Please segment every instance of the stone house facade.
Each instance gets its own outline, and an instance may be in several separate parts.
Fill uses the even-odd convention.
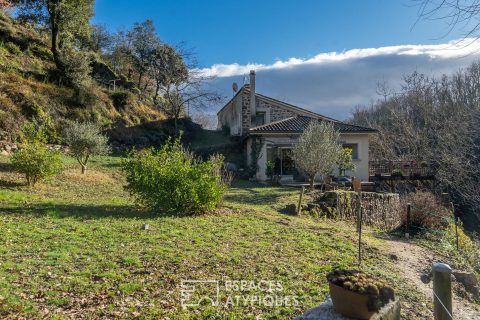
[[[260,180],[267,180],[266,169],[268,160],[280,165],[280,175],[287,179],[292,179],[295,175],[295,166],[291,159],[290,154],[293,147],[297,142],[300,135],[311,121],[327,121],[332,123],[340,133],[341,144],[352,149],[353,153],[353,160],[356,166],[355,172],[348,172],[347,174],[359,178],[364,181],[368,181],[368,152],[370,135],[376,133],[374,129],[351,125],[281,101],[257,93],[255,88],[256,80],[255,71],[250,71],[250,84],[245,84],[235,95],[217,114],[219,129],[227,127],[231,136],[240,136],[244,138],[244,143],[246,162],[251,165],[253,161],[257,161],[257,166],[256,178]],[[252,147],[255,143],[254,149],[258,149],[252,158]]]

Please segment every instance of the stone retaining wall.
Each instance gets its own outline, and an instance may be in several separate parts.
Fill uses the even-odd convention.
[[[394,193],[385,193],[361,192],[361,206],[363,209],[363,218],[362,220],[365,225],[377,227],[383,230],[391,230],[397,228],[402,225],[401,214],[401,207],[399,195]],[[357,221],[358,207],[358,193],[350,191],[332,191],[325,193],[321,200],[329,207],[334,207],[338,218]]]

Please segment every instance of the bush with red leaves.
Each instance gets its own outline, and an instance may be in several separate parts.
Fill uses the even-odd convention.
[[[415,193],[411,193],[402,198],[402,220],[404,224],[406,224],[407,216],[407,204],[411,203],[411,221],[410,223],[416,226],[433,230],[447,227],[452,217],[450,211],[442,205],[438,198],[432,193],[423,191],[418,191]]]

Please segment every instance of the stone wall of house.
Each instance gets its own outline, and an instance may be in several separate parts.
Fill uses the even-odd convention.
[[[277,121],[292,117],[298,115],[295,112],[285,109],[263,100],[257,97],[256,100],[256,110],[266,112],[266,123]],[[249,92],[244,91],[240,98],[242,101],[242,129],[245,134],[250,127],[250,96]]]
[[[385,193],[361,192],[361,206],[363,209],[362,220],[365,225],[376,227],[386,231],[395,229],[402,225],[402,210],[399,195],[394,193]],[[331,191],[326,193],[320,200],[323,206],[335,211],[334,215],[341,219],[357,221],[358,209],[359,202],[358,199],[358,193],[351,191]]]

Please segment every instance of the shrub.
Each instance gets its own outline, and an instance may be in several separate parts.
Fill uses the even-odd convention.
[[[111,94],[111,95],[114,106],[117,109],[122,109],[126,107],[130,102],[133,98],[133,94],[127,91],[116,91]]]
[[[138,202],[150,209],[157,210],[168,213],[183,214],[195,214],[208,212],[216,208],[222,199],[229,182],[224,173],[223,167],[223,156],[212,156],[208,161],[201,161],[193,156],[190,152],[183,148],[178,140],[174,141],[169,140],[158,150],[150,149],[139,152],[133,152],[124,160],[122,165],[127,177],[127,189],[137,198]]]
[[[108,144],[108,139],[101,131],[100,127],[93,123],[89,122],[68,121],[64,129],[62,140],[65,144],[69,146],[70,152],[77,160],[81,166],[82,174],[86,174],[87,164],[91,156],[108,154],[110,152],[110,148]]]
[[[40,180],[53,176],[61,171],[62,165],[60,155],[58,152],[48,150],[43,144],[37,143],[27,143],[22,146],[20,150],[13,154],[11,161],[16,170],[21,173],[25,174],[26,179],[29,186],[33,186]]]
[[[35,44],[30,45],[29,48],[30,52],[34,55],[44,60],[52,61],[53,59],[53,55],[50,49],[50,48],[34,43]]]
[[[411,215],[411,223],[419,227],[432,230],[437,229],[442,229],[448,226],[451,219],[451,214],[448,209],[441,205],[440,201],[430,192],[418,191],[415,193],[411,193],[405,196],[402,200],[403,207],[402,220],[405,225],[407,217],[407,204],[410,203],[412,208]]]
[[[19,46],[18,46],[12,42],[7,42],[5,46],[10,53],[14,55],[21,55],[23,53]]]

